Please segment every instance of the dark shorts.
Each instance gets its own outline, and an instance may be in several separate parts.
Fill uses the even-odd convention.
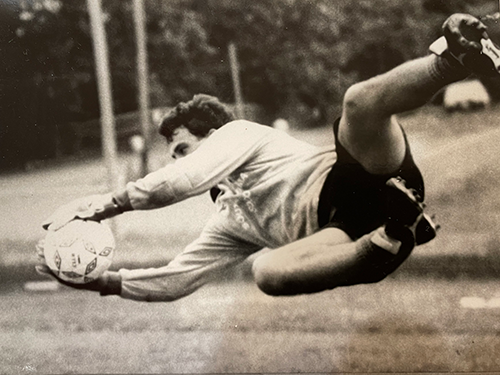
[[[400,168],[392,174],[378,175],[370,174],[350,155],[338,141],[338,130],[340,119],[334,123],[334,132],[337,156],[337,160],[326,179],[320,195],[318,210],[318,219],[320,228],[333,227],[343,230],[354,240],[374,230],[386,222],[385,199],[386,182],[389,178],[399,176],[405,180],[407,187],[414,189],[424,198],[424,184],[422,175],[414,162],[407,139],[405,134],[406,152],[404,160]]]

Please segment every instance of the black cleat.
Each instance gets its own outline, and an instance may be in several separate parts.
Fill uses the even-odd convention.
[[[424,206],[422,199],[414,189],[407,188],[404,180],[399,177],[395,177],[388,180],[386,184],[387,188],[387,200],[386,204],[387,212],[387,222],[385,228],[387,235],[396,239],[401,238],[401,232],[410,230],[414,236],[417,245],[426,243],[433,239],[436,235],[437,227],[429,216],[424,213]]]
[[[454,14],[447,19],[443,25],[443,32],[444,36],[436,40],[429,48],[431,52],[439,56],[446,58],[451,62],[457,62],[471,72],[481,76],[485,76],[500,77],[500,51],[499,47],[495,45],[486,32],[487,26],[477,18],[467,14]]]
[[[439,230],[440,226],[434,223],[433,218],[424,213],[422,217],[418,223],[415,231],[415,235],[416,245],[424,244],[430,241],[435,238],[438,230]]]

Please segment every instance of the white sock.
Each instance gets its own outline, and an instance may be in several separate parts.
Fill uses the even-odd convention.
[[[385,229],[382,227],[377,229],[371,238],[371,242],[377,246],[395,255],[397,254],[401,246],[402,242],[390,237],[386,234]]]

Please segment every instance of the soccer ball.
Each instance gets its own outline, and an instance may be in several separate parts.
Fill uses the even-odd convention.
[[[75,220],[70,222],[58,230],[48,232],[45,239],[44,250],[44,256],[47,265],[58,278],[71,283],[82,284],[96,280],[102,273],[108,269],[111,264],[115,246],[115,242],[113,234],[110,228],[106,224],[93,221]]]

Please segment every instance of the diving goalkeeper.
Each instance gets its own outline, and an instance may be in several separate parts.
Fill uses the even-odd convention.
[[[317,292],[343,286],[378,282],[394,271],[410,254],[415,246],[428,242],[436,235],[435,225],[423,211],[424,183],[420,172],[413,160],[405,134],[393,115],[420,107],[446,85],[465,78],[472,73],[499,75],[497,50],[488,37],[484,23],[467,14],[454,14],[443,24],[444,38],[432,45],[433,54],[403,64],[386,73],[353,85],[345,94],[341,116],[334,125],[335,144],[321,148],[302,142],[269,127],[242,120],[233,120],[232,114],[214,97],[198,94],[190,101],[178,104],[162,121],[159,132],[167,139],[170,152],[176,161],[134,182],[129,182],[123,191],[83,198],[61,207],[43,225],[54,232],[73,219],[102,220],[133,210],[147,210],[161,208],[209,191],[215,203],[215,212],[198,238],[168,264],[153,269],[123,269],[105,272],[97,281],[72,287],[99,291],[101,295],[119,295],[124,298],[146,301],[172,301],[188,295],[214,278],[218,271],[234,266],[262,248],[273,249],[255,258],[252,269],[254,280],[262,291],[271,295],[291,295]],[[42,261],[37,271],[54,276]]]

